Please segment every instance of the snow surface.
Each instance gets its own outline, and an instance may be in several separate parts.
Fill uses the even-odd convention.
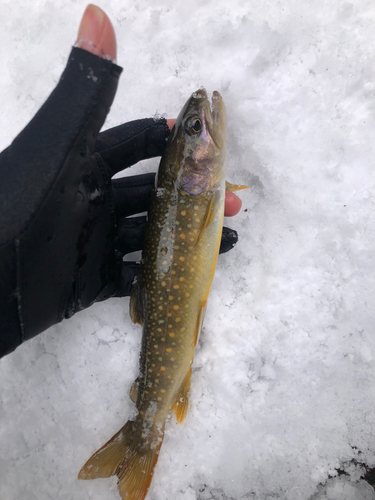
[[[240,241],[235,249],[219,259],[204,326],[193,367],[191,410],[182,428],[171,417],[148,499],[207,500],[375,500],[374,489],[359,478],[364,470],[352,460],[375,467],[374,197],[375,119],[375,9],[372,0],[259,1],[251,0],[180,1],[104,0],[99,4],[111,17],[118,37],[118,61],[124,68],[117,96],[104,128],[132,119],[160,114],[175,117],[191,92],[202,86],[223,94],[228,113],[228,180],[252,186],[240,193],[244,203],[240,214],[226,223],[239,231]],[[141,332],[128,318],[128,299],[114,299],[96,305],[40,335],[0,361],[0,500],[119,500],[115,478],[82,482],[75,479],[83,463],[136,412],[127,394],[136,375]],[[0,147],[5,148],[38,109],[57,82],[67,59],[86,3],[80,0],[3,0],[0,4],[2,63],[0,78]],[[156,170],[158,162],[155,158],[143,168]],[[346,470],[348,475],[337,476],[337,469]]]

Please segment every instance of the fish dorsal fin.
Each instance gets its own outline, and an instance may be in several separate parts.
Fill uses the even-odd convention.
[[[138,324],[143,325],[143,320],[144,316],[143,311],[143,304],[141,295],[141,291],[138,281],[133,285],[130,298],[129,307],[130,316],[133,322]]]
[[[178,423],[181,424],[183,423],[186,417],[188,409],[189,401],[190,384],[191,380],[191,375],[192,371],[190,367],[188,372],[185,377],[183,382],[180,387],[177,395],[173,409]]]
[[[200,240],[205,230],[210,224],[215,216],[217,212],[218,206],[218,202],[220,199],[220,193],[218,189],[216,189],[214,193],[212,195],[206,211],[202,226],[194,246],[196,246]]]
[[[231,184],[230,182],[226,181],[226,190],[233,192],[238,191],[244,189],[248,189],[249,187],[250,186],[244,185],[239,185]]]
[[[137,378],[132,385],[130,390],[129,395],[133,403],[137,403],[138,393],[139,382],[138,378]]]

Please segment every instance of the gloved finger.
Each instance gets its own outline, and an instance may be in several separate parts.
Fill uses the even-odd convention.
[[[118,226],[119,248],[120,252],[124,255],[133,252],[143,250],[146,226],[147,219],[145,215],[140,217],[122,218],[118,221]]]
[[[107,130],[99,134],[96,142],[95,149],[99,153],[103,160],[109,167],[113,175],[118,172],[133,165],[142,160],[162,155],[165,149],[166,140],[169,135],[170,131],[165,118],[148,118],[129,122]]]
[[[228,228],[224,226],[223,229],[220,248],[219,252],[220,254],[225,253],[232,249],[234,247],[238,240],[238,234],[235,230]]]
[[[139,269],[139,264],[135,262],[123,262],[121,272],[120,278],[115,291],[112,297],[117,297],[130,296],[133,284],[138,273]]]
[[[124,217],[148,211],[151,193],[153,189],[155,180],[155,173],[149,173],[135,176],[125,177],[117,179],[112,179],[112,184],[116,216],[119,217]]]

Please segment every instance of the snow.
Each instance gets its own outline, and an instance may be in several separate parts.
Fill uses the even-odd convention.
[[[183,427],[172,418],[167,424],[166,435],[148,499],[207,500],[375,500],[374,489],[360,478],[364,473],[363,465],[375,467],[374,428],[375,424],[374,245],[375,72],[374,9],[372,1],[347,2],[334,0],[298,1],[188,0],[184,2],[133,0],[103,0],[100,5],[113,20],[118,42],[118,61],[124,68],[116,99],[104,128],[137,118],[158,115],[175,117],[190,94],[201,86],[222,93],[228,111],[228,181],[249,184],[251,189],[239,193],[244,203],[240,214],[225,223],[239,231],[240,241],[233,251],[220,257],[193,369],[190,412]],[[119,499],[115,478],[80,482],[76,477],[83,463],[137,412],[127,393],[136,377],[141,331],[129,321],[128,299],[112,299],[94,306],[29,341],[0,361],[0,498],[6,500]],[[4,149],[42,104],[60,77],[75,38],[84,1],[4,0],[0,4],[2,60],[1,84],[0,145]],[[147,161],[144,170],[156,170],[159,160]]]

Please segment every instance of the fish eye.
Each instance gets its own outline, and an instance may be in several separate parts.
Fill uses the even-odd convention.
[[[187,122],[185,127],[186,131],[189,135],[194,135],[198,134],[201,130],[202,128],[202,124],[201,120],[197,117],[191,117]]]

